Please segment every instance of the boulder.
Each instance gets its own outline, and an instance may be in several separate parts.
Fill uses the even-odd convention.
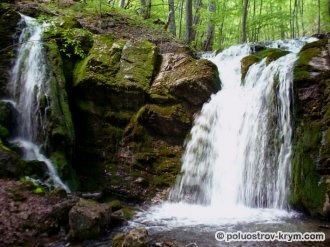
[[[194,59],[188,52],[182,52],[178,53],[167,53],[162,55],[162,61],[159,72],[151,86],[149,92],[152,102],[157,103],[175,102],[179,99],[193,105],[199,106],[208,100],[211,94],[217,92],[220,88],[220,83],[216,66],[208,60],[201,59],[199,60]]]
[[[138,119],[139,123],[153,132],[163,136],[171,136],[171,138],[176,139],[178,136],[182,141],[191,127],[192,117],[181,104],[179,104],[168,106],[161,106],[153,104],[148,104],[141,110]]]
[[[149,243],[149,238],[147,230],[144,228],[135,228],[126,233],[120,233],[114,236],[112,243],[112,247],[147,247]]]
[[[111,208],[108,204],[101,204],[91,200],[80,199],[78,203],[74,206],[72,208],[69,213],[70,237],[74,239],[83,240],[87,239],[96,238],[100,236],[106,229],[110,222]]]

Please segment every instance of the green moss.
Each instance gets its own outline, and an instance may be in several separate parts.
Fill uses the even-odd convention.
[[[133,42],[128,41],[124,47],[122,53],[120,65],[120,69],[116,76],[116,80],[117,84],[121,84],[122,87],[133,88],[139,89],[143,91],[148,91],[154,72],[157,55],[157,47],[152,43],[148,41],[144,40],[139,41]]]
[[[276,60],[281,57],[286,55],[290,53],[288,51],[278,50],[277,50],[272,52],[267,56],[266,63],[267,65],[272,62]]]
[[[296,207],[302,209],[307,209],[312,215],[316,215],[322,212],[326,191],[326,185],[321,181],[321,177],[316,170],[315,153],[318,154],[318,148],[321,141],[320,128],[319,124],[305,123],[305,126],[300,126],[300,135],[294,140],[294,152],[292,173],[293,175],[293,187],[290,202]]]
[[[132,207],[125,207],[120,210],[122,210],[124,219],[128,220],[132,219],[135,213],[136,209]]]
[[[110,35],[101,34],[103,35],[94,35],[94,39],[93,46],[90,50],[88,56],[81,61],[78,62],[75,66],[73,74],[74,76],[74,86],[76,86],[82,82],[91,82],[95,84],[107,84],[112,85],[117,83],[114,79],[120,67],[120,63],[121,53],[125,42],[121,40],[116,40]]]
[[[313,58],[319,55],[320,55],[321,49],[317,47],[313,47],[308,49],[303,50],[299,53],[299,57],[297,61],[296,62],[296,66],[309,65],[309,63],[312,59]]]
[[[242,83],[251,65],[253,65],[255,63],[259,62],[261,60],[260,57],[259,57],[255,55],[251,55],[247,56],[241,59],[241,63]]]
[[[312,158],[307,155],[298,147],[294,150],[295,154],[293,160],[293,188],[290,200],[291,204],[298,208],[303,209],[307,209],[310,214],[314,216],[320,215],[323,209],[323,205],[325,201],[326,186],[321,180],[320,175],[316,172],[316,168],[315,163]]]
[[[1,125],[0,126],[0,139],[4,140],[5,139],[8,137],[9,137],[10,133],[9,133],[8,129]]]
[[[123,206],[122,202],[118,200],[113,200],[115,201],[111,201],[110,204],[112,211],[116,211],[122,209],[123,207]]]
[[[325,47],[328,43],[328,39],[322,39],[309,43],[306,44],[302,47],[301,52],[305,52],[304,51],[309,49],[312,48],[318,48]]]
[[[77,63],[74,68],[73,75],[74,82],[73,86],[77,85],[80,82],[86,77],[86,66],[88,62],[88,58],[85,58]]]
[[[46,193],[46,191],[41,187],[39,187],[33,190],[34,195],[35,194],[40,195],[45,195]]]

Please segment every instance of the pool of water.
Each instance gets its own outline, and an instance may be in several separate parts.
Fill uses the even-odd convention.
[[[158,242],[166,240],[175,240],[187,246],[209,247],[214,246],[330,246],[330,235],[329,222],[324,222],[309,218],[298,212],[273,209],[256,209],[240,206],[228,208],[224,207],[206,207],[181,203],[162,203],[164,204],[148,207],[141,210],[131,222],[120,230],[128,230],[135,227],[143,227],[147,228],[152,242]],[[253,241],[239,241],[228,242],[216,240],[215,234],[221,232],[235,237],[239,230],[242,234],[247,233],[260,234],[267,233],[281,233],[282,240],[278,241],[259,242]],[[284,241],[283,234],[290,233],[305,233],[307,232],[324,233],[326,241],[318,242],[310,242],[294,241],[290,243]]]

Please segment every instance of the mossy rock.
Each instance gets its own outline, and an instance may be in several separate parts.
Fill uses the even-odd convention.
[[[193,106],[200,106],[208,100],[212,94],[221,89],[221,83],[219,79],[217,67],[210,61],[203,59],[197,60],[191,57],[190,53],[170,53],[163,55],[159,73],[154,80],[149,91],[150,99],[151,97],[153,103],[160,104],[175,104],[183,101]]]
[[[329,60],[327,48],[328,40],[320,40],[305,45],[299,54],[295,65],[294,72],[293,92],[295,93],[294,120],[295,125],[294,130],[292,172],[292,191],[290,200],[293,206],[315,216],[323,218],[330,218],[330,213],[329,194],[330,186],[329,177],[330,173],[329,128],[330,116],[328,113],[330,106],[330,89]]]
[[[157,49],[156,45],[148,41],[144,40],[140,40],[134,42],[128,41],[123,48],[120,61],[120,69],[116,77],[116,82],[124,87],[129,88],[139,88],[146,92],[149,88],[154,72],[156,62],[157,54]]]
[[[315,70],[311,64],[312,59],[317,57],[322,54],[321,53],[322,49],[320,45],[324,44],[324,40],[322,41],[323,40],[314,42],[307,44],[303,47],[298,55],[299,56],[295,64],[294,75],[294,82],[296,83],[300,83],[309,81],[313,80],[313,76],[312,78],[311,73],[314,69]]]
[[[300,52],[302,52],[311,48],[320,48],[325,47],[328,43],[328,39],[321,39],[319,40],[305,44],[301,49]]]
[[[287,55],[289,53],[288,51],[284,51],[280,49],[272,48],[266,48],[259,51],[254,54],[249,55],[245,57],[241,60],[241,67],[242,79],[243,81],[251,65],[255,63],[259,62],[263,59],[266,58],[266,65],[267,65],[283,56]]]
[[[63,28],[63,29],[82,28],[81,24],[74,18],[70,16],[58,16],[54,18],[53,23],[56,26]]]
[[[69,104],[69,100],[67,90],[67,83],[63,71],[65,70],[58,46],[54,39],[47,41],[46,52],[48,64],[47,63],[48,78],[50,78],[49,85],[49,98],[48,96],[49,105],[47,121],[46,138],[47,142],[45,146],[48,153],[56,163],[59,169],[59,172],[62,178],[66,180],[74,180],[74,175],[71,166],[73,147],[75,140],[75,132],[72,120],[71,110]]]
[[[179,138],[182,141],[185,137],[191,126],[192,121],[191,116],[183,106],[179,104],[170,106],[160,106],[152,104],[147,104],[143,109],[138,117],[138,120],[141,125],[147,128],[152,131],[155,136],[166,136],[175,139]]]
[[[255,55],[250,55],[241,59],[241,71],[242,77],[241,75],[242,81],[243,81],[251,65],[252,65],[260,61],[261,59],[261,58]]]

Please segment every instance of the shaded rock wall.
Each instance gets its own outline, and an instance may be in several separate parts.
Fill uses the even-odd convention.
[[[329,58],[330,47],[328,39],[320,39],[322,40],[305,45],[299,54],[299,58],[296,64],[294,73],[294,151],[292,173],[293,180],[291,201],[294,207],[304,210],[315,216],[330,217],[330,150],[330,56]]]
[[[75,158],[75,169],[79,172],[83,190],[101,189],[111,195],[115,194],[127,199],[143,200],[149,197],[158,189],[165,188],[172,184],[179,169],[183,142],[190,129],[194,114],[199,111],[203,103],[208,100],[211,94],[219,90],[220,86],[216,67],[208,61],[197,60],[192,57],[188,50],[182,48],[175,53],[159,54],[157,46],[146,40],[128,40],[116,39],[109,35],[101,34],[93,36],[93,45],[86,57],[76,63],[73,73],[73,80],[71,93],[73,113],[77,139]]]

